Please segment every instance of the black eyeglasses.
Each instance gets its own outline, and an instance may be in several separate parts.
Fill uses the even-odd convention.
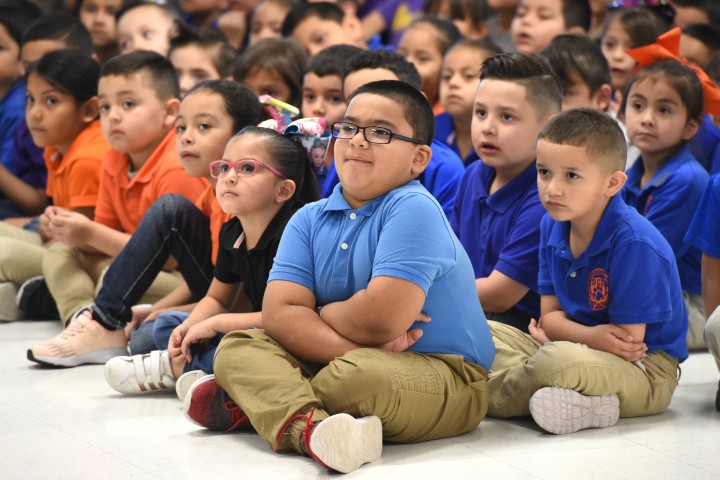
[[[422,141],[401,135],[393,132],[386,128],[374,126],[368,126],[362,127],[349,122],[336,122],[331,125],[331,132],[333,137],[344,140],[352,139],[361,130],[364,137],[367,142],[377,144],[388,144],[394,138],[417,144],[425,144]]]

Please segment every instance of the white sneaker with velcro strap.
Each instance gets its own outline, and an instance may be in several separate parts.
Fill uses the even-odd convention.
[[[121,356],[113,358],[105,364],[105,376],[108,383],[112,388],[121,393],[130,395],[164,391],[173,391],[176,381],[173,376],[169,356],[167,350],[156,350],[147,354],[128,356]]]

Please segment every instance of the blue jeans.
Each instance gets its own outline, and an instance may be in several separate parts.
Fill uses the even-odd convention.
[[[131,355],[146,354],[154,350],[164,349],[163,345],[159,347],[155,344],[153,337],[154,320],[142,323],[133,328],[128,345]]]
[[[184,373],[189,371],[200,370],[211,375],[214,371],[213,364],[215,352],[218,345],[224,336],[224,334],[218,334],[206,344],[196,344],[191,347],[192,360],[186,363],[183,369]],[[167,312],[159,316],[154,323],[153,332],[153,339],[159,350],[167,349],[168,342],[174,329],[188,318],[189,312]]]
[[[131,308],[142,298],[171,255],[179,265],[179,269],[196,302],[204,297],[213,278],[212,243],[208,218],[188,199],[178,194],[168,194],[158,199],[146,212],[140,224],[127,244],[108,269],[103,279],[103,285],[96,298],[92,316],[106,327],[115,330],[123,328],[132,318]]]

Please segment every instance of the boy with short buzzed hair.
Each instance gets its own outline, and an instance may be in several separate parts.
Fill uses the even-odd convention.
[[[587,109],[571,109],[552,118],[537,137],[537,174],[539,195],[548,212],[541,224],[539,289],[541,296],[541,317],[531,322],[529,336],[509,326],[490,321],[497,352],[489,382],[491,416],[504,417],[531,415],[544,430],[557,434],[571,433],[580,429],[612,426],[620,418],[659,414],[667,409],[677,383],[679,363],[687,358],[686,337],[688,322],[675,256],[669,244],[656,228],[618,195],[627,178],[624,172],[626,150],[622,132],[616,122],[602,113]]]
[[[280,243],[263,302],[263,329],[238,331],[225,336],[215,356],[215,378],[196,382],[185,399],[185,413],[192,421],[209,428],[226,430],[250,425],[277,451],[293,450],[310,457],[326,468],[346,473],[380,457],[383,439],[399,443],[417,442],[457,435],[475,429],[486,411],[485,377],[495,351],[473,286],[470,261],[447,223],[440,205],[415,179],[430,161],[435,119],[430,105],[417,88],[400,81],[380,81],[361,86],[350,98],[343,120],[333,125],[335,163],[341,180],[330,198],[303,207],[291,218]]]
[[[306,64],[302,88],[302,96],[301,115],[306,118],[315,117],[324,118],[328,129],[332,123],[340,120],[344,114],[347,105],[343,91],[342,75],[345,64],[350,57],[362,51],[362,49],[349,45],[332,45],[309,58]],[[316,164],[316,172],[318,184],[322,187],[327,177],[327,173],[332,165],[332,155],[325,152],[323,156],[322,167],[318,169]],[[323,171],[319,175],[317,171]]]
[[[346,97],[350,96],[359,87],[371,81],[386,80],[399,80],[405,82],[421,91],[421,80],[418,72],[414,65],[396,52],[388,50],[361,51],[348,60],[343,71],[343,91]],[[450,147],[434,139],[430,145],[433,154],[433,158],[429,165],[420,175],[418,180],[435,198],[441,205],[447,217],[450,217],[460,181],[465,168],[459,156]],[[331,168],[322,187],[321,196],[327,197],[338,182],[337,172]]]
[[[171,42],[171,47],[168,57],[178,74],[181,99],[195,85],[200,82],[206,80],[232,79],[237,61],[236,53],[227,41],[222,33],[210,27],[201,27],[196,30],[184,34]]]
[[[539,297],[537,288],[539,224],[545,212],[538,198],[535,165],[535,141],[537,134],[548,119],[561,110],[562,90],[557,78],[546,60],[535,55],[514,53],[493,56],[483,63],[477,92],[475,96],[471,126],[472,143],[481,160],[470,165],[463,176],[455,202],[451,224],[473,262],[477,294],[488,318],[509,324],[527,333],[531,318],[537,318],[540,312]]]
[[[540,53],[556,36],[567,33],[586,34],[590,26],[592,14],[588,0],[521,0],[516,11],[511,28],[512,37],[516,52]]]
[[[100,191],[93,221],[72,212],[58,211],[50,219],[51,230],[63,242],[54,244],[43,259],[43,272],[48,286],[44,288],[41,279],[31,288],[26,288],[27,296],[38,294],[48,287],[56,302],[62,320],[69,323],[93,301],[97,284],[103,271],[124,247],[148,208],[161,196],[170,193],[182,194],[194,202],[205,189],[205,181],[187,176],[177,156],[175,126],[179,105],[179,88],[177,76],[170,61],[155,52],[140,51],[116,57],[103,65],[98,88],[101,128],[112,148],[104,159],[100,175]],[[111,331],[83,316],[54,339],[28,350],[28,358],[39,363],[61,366],[73,366],[85,363],[103,363],[113,356],[126,354],[126,338],[123,330]],[[156,285],[155,297],[162,297],[177,286],[178,280],[164,285]],[[22,303],[33,303],[30,298],[21,299]]]
[[[356,15],[349,9],[344,10],[335,4],[327,2],[318,2],[316,3],[300,3],[294,6],[287,15],[283,23],[281,32],[283,37],[290,37],[303,47],[306,51],[311,56],[332,45],[347,44],[366,50],[368,46],[363,36],[362,25]]]

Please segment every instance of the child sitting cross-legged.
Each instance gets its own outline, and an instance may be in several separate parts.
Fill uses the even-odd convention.
[[[531,322],[529,335],[509,326],[489,321],[497,350],[489,382],[490,405],[489,415],[497,417],[531,416],[544,430],[557,434],[571,433],[584,428],[607,427],[617,422],[619,416],[632,417],[662,413],[667,409],[677,384],[678,364],[687,358],[686,334],[688,321],[677,267],[672,249],[660,232],[618,195],[626,180],[624,169],[626,150],[622,132],[616,122],[605,114],[587,109],[571,109],[552,118],[538,135],[537,150],[538,191],[548,213],[541,222],[539,286],[541,297],[541,317]]]
[[[430,161],[434,122],[431,106],[416,87],[396,80],[370,82],[354,91],[342,121],[333,124],[335,165],[341,182],[329,198],[305,206],[293,216],[283,234],[263,300],[262,329],[235,331],[224,337],[215,354],[215,380],[196,381],[184,401],[186,416],[210,429],[225,430],[251,425],[275,451],[291,450],[308,456],[326,468],[346,473],[380,457],[383,439],[401,444],[448,437],[474,430],[484,417],[487,404],[486,375],[495,350],[474,288],[471,263],[444,217],[441,206],[416,179]]]

